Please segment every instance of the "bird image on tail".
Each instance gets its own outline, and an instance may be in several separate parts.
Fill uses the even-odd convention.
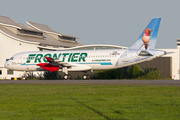
[[[161,18],[153,18],[147,26],[142,32],[138,38],[133,45],[129,48],[123,53],[121,55],[117,61],[116,64],[116,66],[127,66],[127,64],[130,64],[142,62],[147,60],[147,59],[151,60],[151,58],[155,58],[157,55],[159,53],[155,51],[158,51],[154,49],[155,47],[156,42],[159,28],[161,20]],[[166,54],[164,53],[163,53],[161,54]]]
[[[145,46],[146,51],[147,49],[150,41],[151,29],[149,28],[148,27],[145,31],[144,36],[143,34],[142,40]],[[141,47],[142,47],[142,46],[141,45]]]
[[[153,18],[148,25],[143,31],[142,33],[137,40],[130,48],[131,49],[141,49],[143,50],[142,46],[144,45],[145,50],[150,49],[154,49],[157,37],[158,32],[161,19],[162,18]]]
[[[152,54],[147,51],[154,49],[157,38],[157,36],[158,32],[161,19],[162,18],[153,18],[148,25],[144,30],[137,40],[133,45],[133,46],[130,47],[130,49],[137,49],[136,53],[136,57],[140,60],[141,60],[142,53],[149,55]]]
[[[147,28],[147,30],[146,28],[142,37],[142,41],[143,43],[137,51],[137,55],[138,55],[138,51],[141,49],[143,45],[145,46],[145,50],[149,49],[148,48],[148,44],[149,46],[151,32],[152,30],[149,28]],[[139,58],[139,57],[138,56],[138,58]]]

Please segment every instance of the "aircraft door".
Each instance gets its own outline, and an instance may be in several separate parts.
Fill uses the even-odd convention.
[[[22,64],[23,56],[23,54],[21,54],[17,56],[17,62],[18,64]]]

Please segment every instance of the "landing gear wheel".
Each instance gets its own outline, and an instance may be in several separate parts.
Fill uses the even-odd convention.
[[[89,80],[90,76],[87,74],[85,74],[82,76],[83,80]]]
[[[63,78],[65,79],[63,80],[67,80],[68,79],[68,75],[66,73]]]
[[[70,74],[65,74],[64,76],[64,80],[69,80],[71,78]]]

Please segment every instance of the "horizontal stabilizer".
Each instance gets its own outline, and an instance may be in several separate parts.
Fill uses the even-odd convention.
[[[147,51],[143,50],[139,53],[139,56],[154,56],[152,54]]]
[[[166,52],[165,55],[170,54],[176,53],[174,52]]]

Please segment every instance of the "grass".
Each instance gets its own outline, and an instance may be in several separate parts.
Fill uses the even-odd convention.
[[[161,120],[167,119],[176,120],[180,118],[180,87],[172,86],[149,86],[117,85],[55,85],[51,84],[33,85],[19,85],[6,85],[8,84],[2,85],[1,83],[0,88],[0,120],[9,120],[13,119],[24,120],[74,120],[136,120]]]

